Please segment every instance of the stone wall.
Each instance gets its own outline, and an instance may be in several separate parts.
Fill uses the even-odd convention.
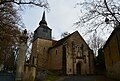
[[[49,69],[54,70],[61,70],[62,68],[62,46],[60,46],[55,48],[54,48],[49,51],[49,56],[50,56],[49,60],[49,64],[47,65],[51,65],[49,67]]]
[[[33,51],[31,57],[31,63],[33,60],[33,58],[37,58],[37,69],[43,70],[48,69],[48,62],[49,56],[48,51],[49,47],[53,46],[52,45],[52,41],[51,40],[39,39],[38,37],[38,39],[34,41],[33,45],[32,50]]]
[[[95,74],[95,64],[94,66],[95,62],[95,58],[94,60],[95,57],[93,51],[94,50],[89,49],[88,51],[88,55],[89,59],[88,57],[89,62],[88,60],[89,64],[89,74]]]
[[[29,64],[25,65],[24,70],[23,81],[35,81],[36,75],[36,66],[32,65],[27,65]]]
[[[119,79],[120,79],[120,35],[119,37],[120,33],[119,31],[115,29],[109,38],[107,42],[105,47],[104,48],[105,63],[107,72],[107,76],[112,78]]]
[[[58,71],[60,72],[62,71],[63,73],[70,74],[77,74],[78,70],[77,72],[77,66],[78,62],[80,65],[80,69],[81,73],[79,74],[83,75],[90,74],[90,71],[93,71],[89,69],[94,69],[92,68],[92,63],[91,64],[91,68],[90,67],[90,62],[92,62],[93,62],[91,56],[88,56],[92,54],[89,54],[89,52],[90,49],[84,40],[79,34],[78,32],[75,32],[69,36],[69,38],[62,43],[60,42],[62,41],[57,41],[61,43],[60,45],[56,46],[52,46],[53,42],[53,41],[50,40],[40,39],[39,38],[34,41],[33,43],[31,59],[30,63],[32,64],[36,63],[37,65],[37,71],[44,70]],[[37,62],[33,62],[34,59],[37,59]]]

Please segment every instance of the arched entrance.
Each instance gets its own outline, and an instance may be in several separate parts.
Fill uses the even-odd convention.
[[[76,71],[77,75],[81,75],[81,63],[79,61],[76,65]]]

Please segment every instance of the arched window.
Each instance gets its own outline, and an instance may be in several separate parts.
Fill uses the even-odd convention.
[[[45,53],[45,46],[43,49],[43,56]]]
[[[77,56],[80,57],[81,57],[81,51],[79,46],[78,49]]]
[[[58,52],[58,51],[57,49],[56,52],[56,56]]]
[[[32,64],[34,64],[34,55],[32,59]]]
[[[81,56],[83,56],[84,52],[84,45],[82,43],[81,48]]]

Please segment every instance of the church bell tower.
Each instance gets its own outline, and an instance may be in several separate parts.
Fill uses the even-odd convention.
[[[52,35],[51,32],[52,34],[52,29],[50,29],[47,25],[47,23],[45,19],[45,10],[43,13],[42,19],[39,24],[39,26],[34,32],[34,36],[32,46],[32,53],[30,58],[31,60],[31,64],[33,64],[37,65],[37,71],[42,70],[48,67],[46,66],[48,65],[47,62],[48,59],[47,59],[49,46],[50,48],[52,46],[52,42],[51,37],[52,39]]]
[[[39,26],[34,32],[34,37],[33,41],[37,39],[37,38],[46,39],[51,39],[52,38],[51,33],[52,33],[52,29],[50,29],[47,25],[47,23],[45,19],[45,10],[43,13],[42,19],[39,24]]]

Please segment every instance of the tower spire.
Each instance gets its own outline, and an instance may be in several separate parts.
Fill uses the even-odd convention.
[[[47,25],[47,22],[45,20],[45,10],[43,13],[42,19],[39,24],[39,25],[43,24]]]
[[[42,21],[45,21],[45,10],[43,13]]]

